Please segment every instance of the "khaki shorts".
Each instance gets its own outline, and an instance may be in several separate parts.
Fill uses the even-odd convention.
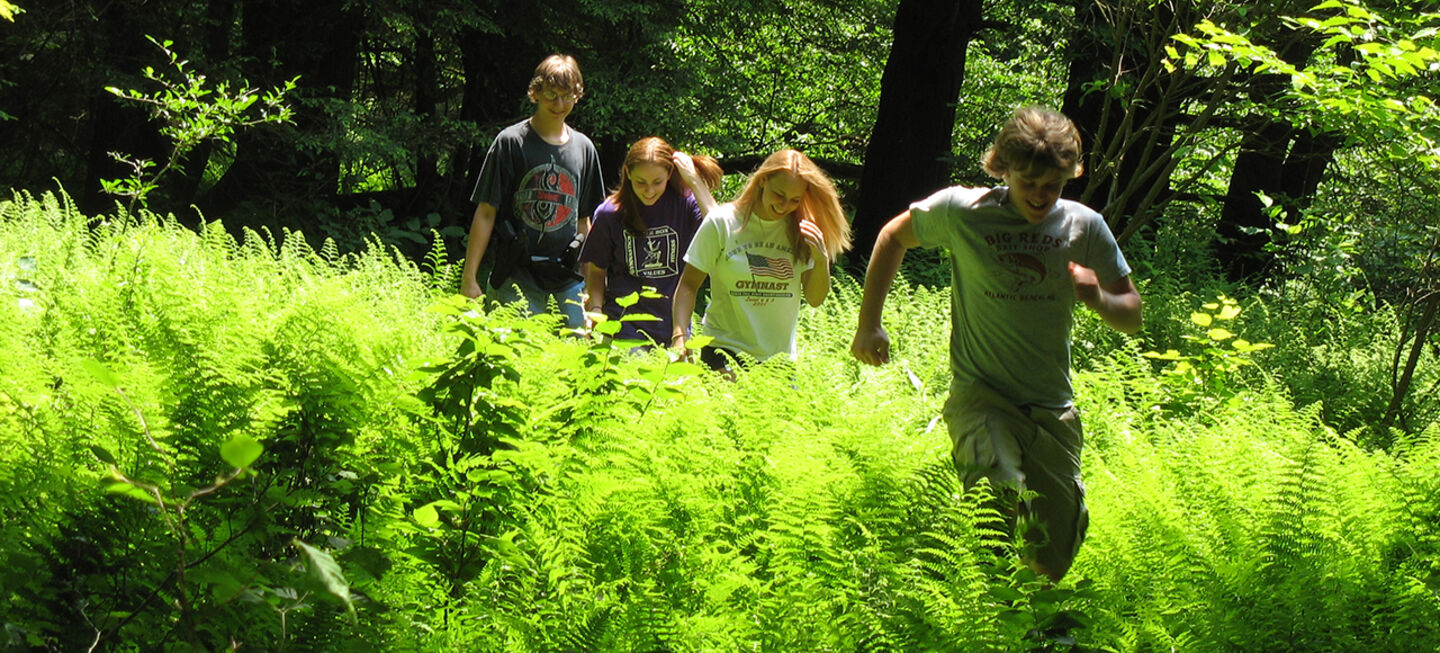
[[[953,442],[952,460],[967,488],[987,477],[998,495],[1030,490],[1036,495],[1018,505],[1018,517],[1036,522],[1041,528],[1026,533],[1026,539],[1035,545],[1034,559],[1057,579],[1067,572],[1089,527],[1080,460],[1084,437],[1078,411],[1073,407],[1061,410],[1032,406],[1015,406],[982,383],[961,383],[954,380],[943,412]]]

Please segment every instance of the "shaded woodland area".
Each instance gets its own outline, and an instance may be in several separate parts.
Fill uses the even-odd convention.
[[[861,259],[881,224],[913,200],[952,182],[987,183],[973,161],[999,121],[1015,105],[1036,102],[1059,107],[1081,124],[1091,151],[1087,172],[1067,193],[1105,212],[1123,241],[1150,231],[1176,211],[1202,212],[1214,222],[1203,248],[1231,280],[1257,280],[1275,272],[1274,219],[1257,192],[1279,203],[1286,223],[1298,224],[1324,181],[1353,187],[1350,171],[1332,168],[1338,150],[1370,155],[1385,132],[1418,122],[1405,115],[1388,121],[1366,107],[1356,116],[1303,104],[1282,72],[1250,62],[1230,44],[1196,46],[1206,57],[1178,66],[1175,37],[1206,21],[1231,28],[1302,70],[1363,60],[1366,52],[1319,29],[1302,29],[1292,18],[1312,10],[1310,0],[1266,4],[1072,0],[1042,3],[919,0],[710,2],[702,1],[380,2],[169,1],[33,3],[0,31],[0,136],[10,154],[0,166],[0,185],[37,190],[58,182],[89,212],[110,206],[99,182],[128,172],[110,153],[162,161],[171,147],[144,106],[118,99],[104,88],[147,89],[141,71],[165,62],[147,36],[172,42],[175,53],[206,78],[265,90],[296,79],[293,122],[249,131],[197,148],[151,200],[152,209],[194,219],[190,206],[231,226],[303,229],[355,247],[370,232],[422,253],[430,230],[463,224],[478,156],[498,129],[528,113],[522,90],[534,63],[552,50],[574,53],[586,72],[589,92],[571,120],[592,137],[611,171],[630,142],[651,133],[720,158],[729,171],[742,173],[774,148],[800,146],[846,180]],[[1411,3],[1387,1],[1349,11],[1339,2],[1311,14],[1351,16],[1374,43],[1411,42],[1411,55],[1424,45]],[[1435,77],[1423,55],[1409,74],[1381,76],[1367,99],[1401,101]],[[1424,163],[1405,156],[1385,159],[1395,189],[1432,183]],[[1379,193],[1384,211],[1408,216],[1423,208],[1403,204],[1413,192]],[[1434,108],[1418,107],[1421,127],[1433,130]]]
[[[1153,251],[1194,264],[1198,273],[1254,288],[1319,274],[1322,292],[1341,302],[1365,295],[1410,306],[1400,342],[1419,347],[1434,330],[1435,204],[1440,114],[1429,95],[1439,74],[1435,15],[1406,0],[1199,4],[1121,0],[1030,3],[974,0],[632,1],[294,3],[277,0],[167,1],[141,3],[84,1],[28,5],[0,26],[0,138],[9,154],[0,165],[0,184],[16,190],[64,189],[87,214],[106,211],[120,199],[102,191],[102,181],[136,175],[133,160],[164,161],[177,150],[155,108],[106,89],[155,94],[160,78],[259,93],[285,87],[290,119],[201,140],[180,156],[145,204],[190,224],[219,219],[231,230],[302,231],[314,246],[329,238],[349,252],[376,238],[419,261],[437,244],[458,254],[471,208],[467,200],[480,157],[498,129],[529,114],[523,90],[535,62],[554,50],[577,55],[587,78],[587,94],[570,120],[596,142],[609,184],[628,144],[651,133],[719,159],[728,172],[743,174],[775,148],[801,147],[840,179],[857,241],[847,267],[859,274],[878,228],[909,203],[949,184],[990,185],[976,163],[998,123],[1017,105],[1036,103],[1059,107],[1080,124],[1088,149],[1085,172],[1065,193],[1103,212],[1130,256],[1146,266]],[[1404,397],[1414,365],[1397,358],[1395,398]],[[186,72],[167,69],[165,43]]]
[[[0,258],[0,647],[7,650],[630,651],[1393,651],[1440,650],[1440,203],[1440,13],[1422,1],[890,0],[375,0],[0,0]],[[826,302],[800,313],[797,362],[750,366],[730,382],[663,350],[644,352],[560,331],[553,317],[477,305],[455,293],[473,176],[494,133],[530,113],[523,91],[536,62],[554,50],[576,55],[588,85],[570,121],[596,141],[609,183],[629,143],[649,134],[722,161],[729,199],[747,171],[778,147],[802,148],[838,179],[859,245],[842,264],[858,273],[877,229],[910,202],[948,184],[989,185],[978,160],[1013,107],[1038,103],[1060,108],[1082,126],[1086,172],[1065,191],[1106,215],[1146,300],[1140,334],[1119,335],[1090,310],[1076,310],[1071,351],[1092,521],[1074,570],[1057,586],[1024,567],[985,486],[961,488],[939,416],[949,382],[950,269],[934,250],[912,250],[887,304],[893,363],[872,369],[850,355],[863,279],[839,272]]]

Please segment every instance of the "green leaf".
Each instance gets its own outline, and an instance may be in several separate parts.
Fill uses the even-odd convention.
[[[1208,331],[1207,334],[1210,339],[1216,341],[1222,341],[1227,340],[1236,336],[1231,332],[1221,328],[1216,328]]]
[[[264,446],[247,433],[238,433],[220,446],[220,453],[223,460],[234,468],[241,469],[250,467],[259,457],[263,452]]]
[[[632,306],[638,302],[640,297],[639,292],[633,292],[629,294],[615,299],[618,306],[625,308]]]
[[[117,465],[116,459],[114,457],[109,451],[99,446],[92,443],[89,447],[91,452],[100,460],[110,465]]]
[[[157,503],[155,497],[150,493],[128,482],[115,482],[108,485],[105,489],[107,493],[123,495],[154,505]]]
[[[348,582],[344,577],[341,568],[330,554],[307,544],[295,538],[292,542],[300,549],[306,558],[309,575],[315,580],[319,581],[329,595],[340,602],[345,606],[352,623],[356,622],[356,614],[350,596]]]
[[[1213,316],[1207,313],[1196,312],[1191,314],[1190,318],[1192,322],[1202,327],[1207,327],[1212,324]]]
[[[81,361],[82,366],[88,372],[97,380],[103,384],[115,388],[120,388],[120,382],[117,376],[112,372],[101,362],[92,358],[88,358]]]
[[[439,514],[433,505],[428,504],[418,508],[412,512],[412,516],[417,523],[422,526],[428,528],[435,528],[440,526]]]

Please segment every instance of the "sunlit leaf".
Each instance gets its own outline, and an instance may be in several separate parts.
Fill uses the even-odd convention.
[[[106,491],[113,494],[117,494],[127,496],[153,505],[157,503],[155,496],[151,493],[128,482],[114,482],[106,486]]]
[[[357,617],[350,597],[349,586],[339,565],[329,553],[296,539],[291,542],[302,551],[306,559],[309,575],[320,583],[330,596],[344,605],[353,623]]]
[[[440,526],[440,522],[438,513],[432,505],[427,504],[418,508],[411,513],[416,523],[426,528],[436,528]]]
[[[247,433],[238,433],[220,445],[220,453],[223,460],[234,468],[241,469],[250,467],[259,457],[263,452],[264,446]]]
[[[109,368],[99,361],[92,358],[88,358],[81,361],[82,367],[96,379],[105,385],[115,388],[120,387],[120,382],[118,378]]]

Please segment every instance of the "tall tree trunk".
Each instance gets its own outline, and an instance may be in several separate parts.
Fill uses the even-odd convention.
[[[88,153],[85,162],[84,185],[77,202],[81,209],[92,214],[110,209],[118,198],[106,195],[101,190],[100,180],[128,178],[135,174],[130,166],[117,161],[111,154],[116,153],[131,159],[146,159],[162,166],[170,152],[165,139],[160,136],[149,114],[148,107],[120,99],[98,87],[90,95],[88,111],[91,117]],[[133,75],[148,65],[168,74],[162,64],[164,57],[160,50],[143,37],[148,28],[129,8],[114,4],[105,6],[94,24],[99,37],[94,39],[100,50],[95,56]],[[136,87],[148,92],[154,90],[147,80]]]
[[[256,67],[246,71],[247,80],[256,88],[269,89],[299,75],[301,87],[315,89],[326,97],[349,98],[354,84],[358,39],[363,27],[363,14],[344,0],[317,0],[305,3],[288,0],[243,0],[241,54]],[[334,153],[294,149],[293,139],[280,139],[262,130],[248,130],[235,135],[236,159],[223,178],[206,196],[207,212],[219,213],[243,201],[260,202],[268,211],[283,211],[286,207],[271,205],[272,198],[332,198],[338,189],[340,160]],[[331,120],[321,109],[293,103],[295,128],[303,132],[322,132]]]
[[[1266,277],[1275,255],[1267,249],[1275,223],[1256,193],[1262,192],[1273,198],[1285,212],[1287,220],[1298,220],[1300,212],[1308,205],[1339,143],[1338,135],[1315,132],[1280,122],[1266,121],[1243,139],[1241,150],[1237,156],[1217,227],[1216,257],[1228,279],[1238,282],[1259,280]]]
[[[967,46],[982,25],[980,0],[901,0],[897,8],[891,50],[881,82],[881,96],[876,122],[869,141],[860,186],[860,195],[853,227],[855,248],[850,267],[861,271],[882,226],[911,202],[948,185],[950,176],[951,141],[955,118],[955,104],[963,78]]]
[[[534,109],[525,101],[526,90],[535,66],[549,54],[542,45],[520,40],[519,35],[502,37],[473,28],[465,28],[458,40],[463,71],[462,101],[457,119],[476,124],[481,134],[474,144],[460,144],[454,150],[449,172],[455,200],[468,206],[470,195],[488,147],[500,129],[528,115]],[[469,227],[471,205],[460,218],[462,226]],[[497,23],[504,16],[496,16]]]

